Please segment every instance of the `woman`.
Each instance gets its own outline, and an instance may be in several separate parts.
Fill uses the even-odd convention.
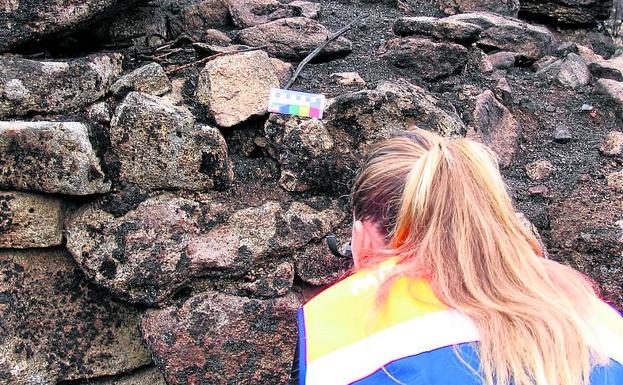
[[[538,242],[518,219],[497,167],[494,154],[484,146],[467,139],[447,139],[420,129],[383,142],[371,151],[354,184],[352,195],[353,217],[352,245],[355,273],[315,297],[299,311],[299,383],[309,385],[355,384],[435,384],[540,385],[623,384],[623,318],[598,298],[589,280],[577,271],[545,258]]]

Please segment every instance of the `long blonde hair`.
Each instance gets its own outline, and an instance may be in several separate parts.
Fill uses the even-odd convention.
[[[607,363],[608,359],[591,347],[596,335],[590,306],[596,299],[595,288],[589,279],[571,268],[545,258],[537,240],[522,224],[516,214],[497,165],[495,154],[485,146],[471,140],[444,138],[424,130],[413,130],[377,145],[369,154],[353,186],[352,201],[355,220],[373,220],[386,235],[388,250],[364,257],[357,261],[358,268],[371,267],[390,255],[398,258],[398,271],[384,283],[388,285],[399,275],[409,275],[427,278],[438,297],[448,306],[464,313],[474,321],[480,333],[478,348],[483,382],[488,385],[573,385],[588,384],[592,365]]]

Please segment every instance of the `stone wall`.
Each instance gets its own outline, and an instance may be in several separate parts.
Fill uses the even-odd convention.
[[[613,3],[604,0],[551,2],[452,0],[358,2],[250,0],[69,1],[39,9],[35,1],[11,0],[0,3],[0,358],[0,383],[25,385],[284,384],[288,381],[296,340],[296,311],[302,302],[349,272],[350,261],[333,256],[323,242],[326,235],[334,232],[343,245],[350,234],[349,185],[368,147],[414,125],[452,137],[466,136],[484,142],[495,151],[517,208],[541,235],[551,257],[579,269],[594,279],[606,300],[623,310],[623,59],[613,56],[613,41],[598,31]],[[293,89],[324,94],[330,99],[322,121],[266,113],[268,91],[287,82],[294,66],[327,37],[364,11],[369,17],[332,43],[302,72]]]

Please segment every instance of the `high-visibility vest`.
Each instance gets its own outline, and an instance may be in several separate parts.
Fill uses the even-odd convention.
[[[444,305],[436,296],[426,280],[402,277],[393,283],[384,302],[380,304],[377,299],[378,288],[394,267],[394,263],[390,260],[373,269],[361,271],[339,282],[315,297],[298,311],[299,337],[298,376],[300,385],[342,385],[346,384],[369,385],[401,384],[452,385],[481,385],[480,366],[477,351],[479,333],[473,322],[466,316]],[[603,312],[600,316],[604,321],[600,328],[602,348],[612,359],[607,367],[594,367],[591,377],[591,385],[623,385],[623,318],[606,304],[601,302]]]

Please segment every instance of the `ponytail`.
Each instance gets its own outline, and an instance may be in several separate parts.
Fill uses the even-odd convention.
[[[375,221],[386,235],[388,249],[359,262],[358,266],[365,267],[376,264],[390,255],[397,257],[398,269],[384,282],[387,288],[399,274],[423,277],[429,280],[434,291],[445,304],[466,314],[474,321],[480,333],[479,353],[483,380],[488,385],[544,385],[573,385],[588,384],[593,360],[604,363],[608,360],[588,347],[595,338],[589,305],[597,298],[591,282],[575,270],[544,258],[538,241],[523,225],[515,213],[512,202],[498,169],[495,154],[485,146],[468,139],[447,139],[423,130],[415,130],[380,144],[372,150],[354,184],[352,198],[355,218]]]

